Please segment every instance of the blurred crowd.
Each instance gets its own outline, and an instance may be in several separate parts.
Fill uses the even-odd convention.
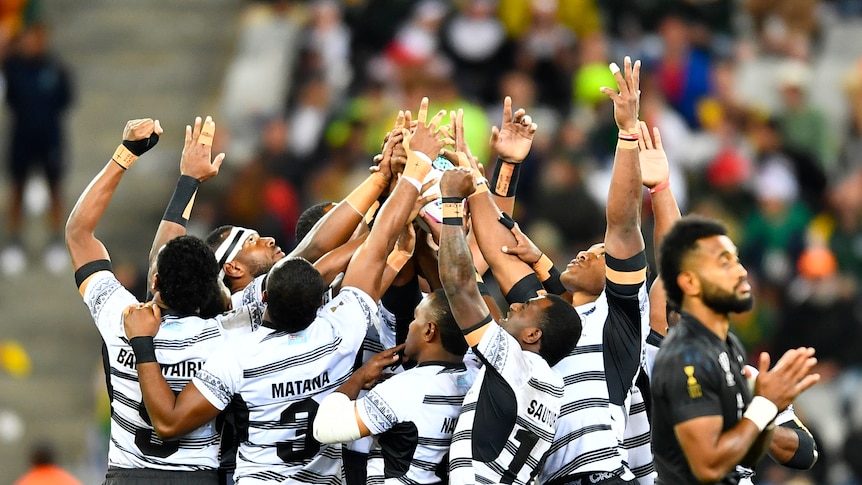
[[[758,293],[756,309],[735,323],[750,352],[778,352],[801,345],[816,346],[825,380],[798,408],[823,443],[821,462],[807,477],[817,483],[852,483],[862,460],[848,443],[860,440],[862,357],[856,350],[862,342],[862,163],[862,63],[828,42],[827,30],[862,14],[862,1],[772,0],[457,0],[291,1],[247,2],[221,96],[220,142],[230,158],[224,197],[210,201],[206,227],[228,222],[268,231],[285,247],[291,246],[296,218],[305,206],[340,198],[364,176],[397,109],[415,105],[422,95],[432,99],[432,110],[464,107],[469,145],[486,164],[493,155],[486,148],[491,125],[499,124],[503,96],[508,95],[540,125],[519,186],[515,218],[558,265],[603,236],[604,203],[616,136],[610,104],[598,87],[614,85],[606,66],[628,54],[643,61],[641,118],[660,128],[673,170],[672,183],[685,213],[697,212],[719,217],[731,226]],[[782,483],[791,477],[777,468],[761,473],[762,482]]]

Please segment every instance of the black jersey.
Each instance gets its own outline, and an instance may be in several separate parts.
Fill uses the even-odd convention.
[[[752,397],[743,372],[745,352],[739,340],[732,334],[728,334],[727,341],[723,340],[692,316],[684,313],[683,318],[663,342],[656,359],[652,373],[652,435],[655,462],[659,477],[656,483],[679,485],[700,483],[692,473],[682,449],[675,436],[674,426],[694,418],[706,416],[723,416],[723,432],[735,426],[742,418],[742,414]],[[734,469],[717,484],[737,484],[740,475]]]

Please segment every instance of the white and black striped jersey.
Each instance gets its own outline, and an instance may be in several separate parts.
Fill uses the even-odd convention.
[[[246,425],[239,428],[240,442],[234,478],[242,485],[269,482],[323,484],[341,484],[341,445],[323,445],[313,439],[312,426],[320,401],[349,378],[367,328],[377,317],[376,301],[357,288],[346,287],[332,300],[319,309],[315,320],[304,331],[289,333],[271,328],[267,322],[256,332],[235,340],[207,362],[194,378],[194,384],[211,404],[223,410],[236,396],[247,411]]]
[[[636,478],[627,465],[626,451],[623,447],[630,393],[643,358],[643,343],[648,331],[649,302],[646,283],[622,285],[606,280],[605,288],[596,301],[576,308],[582,320],[582,334],[574,350],[554,367],[564,380],[565,390],[555,438],[539,477],[540,484],[574,475],[602,472],[612,473],[627,480]],[[615,267],[615,260],[606,254],[608,269],[619,273],[632,271],[637,268]],[[624,261],[630,265],[637,257]]]
[[[553,439],[563,391],[562,378],[549,367],[546,361],[539,355],[522,349],[516,339],[492,320],[474,351],[483,365],[465,398],[450,450],[450,484],[528,484],[536,474],[542,458],[550,447]]]
[[[267,274],[263,274],[256,277],[243,289],[236,292],[231,295],[231,299],[234,309],[240,306],[253,305],[260,307],[263,305],[262,298],[263,291],[264,291]]]
[[[110,377],[111,425],[108,459],[109,466],[123,468],[142,468],[181,471],[212,469],[218,468],[219,435],[212,421],[177,440],[163,441],[156,436],[143,403],[134,356],[124,332],[122,313],[124,308],[139,301],[116,279],[111,271],[98,271],[91,276],[83,294],[84,301],[87,305],[105,344]],[[154,339],[156,356],[168,385],[176,392],[180,392],[218,347],[222,346],[225,335],[230,334],[232,340],[252,331],[254,327],[251,308],[242,307],[224,315],[205,320],[195,315],[177,315],[167,310],[163,310],[161,327]]]
[[[648,395],[645,396],[641,389],[640,378],[638,384],[632,387],[631,392],[628,420],[624,432],[623,448],[625,453],[625,458],[629,468],[634,474],[639,485],[653,485],[657,475],[655,468],[651,444],[650,422],[647,410]],[[644,385],[648,386],[648,380],[643,378]]]
[[[424,362],[377,385],[364,397],[355,402],[359,417],[375,437],[367,469],[367,484],[435,484],[445,480],[448,473],[448,452],[464,398],[472,383],[464,363],[455,364],[436,362]]]

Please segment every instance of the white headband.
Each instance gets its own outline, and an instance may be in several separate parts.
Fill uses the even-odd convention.
[[[243,243],[248,236],[257,232],[250,229],[234,226],[227,236],[215,251],[215,257],[219,266],[219,278],[224,278],[224,264],[228,263],[234,260],[239,251],[242,249]]]

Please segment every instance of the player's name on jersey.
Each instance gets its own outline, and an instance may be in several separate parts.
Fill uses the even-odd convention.
[[[322,374],[310,379],[306,379],[276,383],[272,383],[272,398],[278,398],[291,397],[296,395],[315,391],[330,383],[328,372],[324,371]]]
[[[190,361],[185,361],[174,364],[159,364],[163,375],[167,377],[185,377],[192,378],[203,366],[204,362],[199,360],[192,360]],[[131,369],[135,369],[135,357],[133,352],[121,348],[116,361],[120,364]]]
[[[557,419],[557,414],[543,404],[538,402],[537,400],[532,400],[528,409],[528,413],[536,419],[550,426],[554,426]]]

